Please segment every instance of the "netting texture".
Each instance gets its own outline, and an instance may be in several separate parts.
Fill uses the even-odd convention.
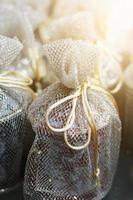
[[[46,45],[44,45],[44,53],[46,56],[48,60],[51,67],[55,74],[64,85],[69,88],[75,88],[79,86],[83,81],[87,81],[89,77],[93,77],[100,62],[101,56],[100,48],[96,45],[89,42],[90,41],[75,40],[69,39],[66,39],[62,40],[58,40],[50,43]]]
[[[70,38],[73,40],[87,40],[95,43],[95,42],[100,40],[100,37],[96,29],[96,23],[95,23],[93,15],[87,12],[80,12],[70,16],[66,16],[61,18],[62,19],[53,20],[53,22],[46,28],[45,29],[44,34],[44,38],[45,42],[49,42],[61,39],[66,39]],[[101,51],[103,51],[103,58],[101,62],[100,73],[101,81],[105,89],[112,89],[119,82],[121,75],[121,65],[120,65],[118,60],[115,59],[113,54],[116,54],[113,49],[108,47],[106,43],[107,42],[102,42]],[[77,53],[76,57],[79,57],[78,53]],[[62,61],[63,60],[63,56],[61,60]],[[86,64],[83,61],[84,65]],[[105,50],[102,49],[104,48]],[[69,53],[71,52],[70,50]]]
[[[71,149],[64,140],[64,134],[53,132],[47,125],[45,117],[47,108],[59,100],[73,93],[74,90],[68,89],[60,83],[55,83],[44,90],[43,94],[36,99],[29,108],[29,117],[36,135],[35,140],[29,154],[26,170],[24,188],[24,194],[25,200],[101,200],[107,193],[111,186],[114,174],[116,169],[119,152],[121,132],[121,125],[118,114],[109,97],[106,96],[97,91],[87,90],[87,98],[96,124],[98,143],[98,163],[100,170],[100,175],[99,177],[100,185],[96,185],[95,168],[95,144],[92,138],[91,141],[87,148],[76,151]],[[75,146],[84,144],[87,138],[88,124],[81,101],[81,97],[79,97],[76,109],[76,118],[74,124],[67,132],[69,143]],[[69,114],[72,108],[72,101],[70,100],[53,109],[49,115],[51,125],[57,128],[63,127],[66,123]]]
[[[28,92],[25,90],[17,88],[13,88],[0,87],[0,141],[0,192],[1,192],[6,189],[9,189],[16,185],[21,179],[22,158],[23,154],[24,142],[24,138],[28,132],[29,122],[27,119],[27,109],[32,100],[32,95]]]
[[[0,66],[2,69],[3,65],[6,66],[10,65],[20,52],[21,51],[23,46],[22,45],[17,39],[14,39],[10,38],[0,35]]]

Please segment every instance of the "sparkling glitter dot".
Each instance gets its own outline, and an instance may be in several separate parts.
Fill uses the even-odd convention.
[[[41,150],[37,152],[39,156],[41,153],[42,153]]]

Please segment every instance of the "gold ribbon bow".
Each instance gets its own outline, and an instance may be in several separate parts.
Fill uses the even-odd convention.
[[[48,108],[47,112],[46,113],[46,122],[48,126],[52,131],[60,133],[60,132],[64,132],[64,138],[66,143],[71,149],[76,150],[80,150],[86,148],[87,148],[90,143],[91,138],[93,135],[93,138],[95,146],[96,151],[95,152],[95,161],[96,165],[95,174],[96,177],[98,182],[97,183],[99,182],[99,178],[100,170],[98,166],[98,146],[97,131],[95,122],[87,97],[87,91],[88,89],[93,90],[100,92],[101,92],[109,97],[116,108],[117,106],[114,99],[111,94],[100,87],[101,86],[96,85],[92,85],[88,83],[90,82],[85,82],[80,86],[78,87],[75,93],[64,98],[60,100]],[[88,137],[86,143],[80,146],[74,146],[69,143],[68,139],[67,132],[73,125],[75,121],[76,115],[76,110],[78,98],[81,96],[82,98],[82,103],[83,107],[88,123]],[[69,101],[67,100],[72,100],[72,108],[68,118],[65,126],[61,128],[55,128],[51,126],[49,120],[49,116],[52,110],[54,109],[65,102]]]
[[[0,73],[0,85],[7,87],[12,87],[19,88],[23,89],[30,90],[31,93],[35,95],[33,91],[31,90],[29,86],[32,84],[32,79],[29,77],[24,75],[17,71],[6,70],[6,71]]]

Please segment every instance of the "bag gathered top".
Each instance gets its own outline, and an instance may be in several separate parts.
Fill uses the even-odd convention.
[[[44,32],[43,33],[43,38],[45,42],[46,43],[47,43],[61,39],[85,40],[87,41],[85,42],[90,42],[96,44],[98,44],[101,49],[102,55],[101,63],[99,67],[99,73],[102,85],[105,89],[109,90],[113,94],[118,93],[121,88],[123,84],[122,72],[121,67],[121,58],[114,50],[114,49],[110,47],[105,38],[104,40],[103,40],[100,35],[98,29],[95,19],[93,14],[89,12],[79,12],[77,13],[69,16],[65,16],[59,19],[54,20],[46,27]],[[106,36],[106,32],[105,30],[105,34]]]

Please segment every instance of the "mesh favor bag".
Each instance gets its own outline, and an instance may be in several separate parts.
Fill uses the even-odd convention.
[[[125,149],[133,152],[133,134],[132,130],[133,130],[132,124],[133,114],[132,104],[133,94],[133,78],[132,80],[133,72],[133,64],[130,64],[127,68],[124,73],[124,98],[125,96],[124,104],[125,102],[124,107],[124,122],[123,139],[123,143],[125,147]]]
[[[21,81],[11,75],[16,72],[2,71],[1,69],[0,76],[0,132],[0,193],[7,191],[14,188],[18,183],[21,179],[22,158],[23,154],[23,148],[24,138],[27,132],[28,132],[29,122],[27,118],[27,109],[32,100],[32,93],[27,90],[23,89],[19,87]],[[18,41],[8,38],[0,36],[0,44],[1,48],[0,53],[0,64],[1,68],[4,67],[12,62],[19,51],[21,46]],[[15,84],[16,81],[19,85]]]
[[[98,27],[96,22],[94,13],[87,12],[83,11],[85,12],[79,12],[75,14],[68,16],[63,17],[59,19],[54,20],[50,24],[45,30],[42,34],[42,35],[44,42],[49,42],[54,41],[60,39],[66,39],[70,38],[74,40],[86,40],[94,43],[98,43],[99,47],[100,49],[101,47],[102,57],[101,63],[99,66],[99,72],[96,72],[96,74],[100,74],[101,84],[102,82],[103,87],[111,92],[114,96],[118,104],[119,110],[122,119],[123,115],[123,102],[120,100],[123,99],[123,88],[122,90],[123,83],[122,74],[121,63],[121,59],[120,57],[108,43],[106,40],[101,40],[102,38],[99,31],[98,32]],[[47,63],[47,68],[48,74],[52,74],[49,66]],[[53,83],[55,79],[53,73],[52,76],[53,75],[52,81]],[[105,30],[105,36],[107,31],[108,30]]]
[[[14,60],[20,53],[23,47],[22,43],[17,39],[15,38],[11,39],[13,38],[6,37],[2,35],[0,35],[0,63],[1,73],[2,73],[6,70],[18,71],[18,73],[23,69],[19,70],[18,66],[11,66]],[[31,128],[30,123],[29,124],[27,130],[29,130],[29,131],[26,135],[24,143],[25,143],[24,158],[24,163],[26,162],[27,156],[32,143],[34,138],[34,134]],[[23,92],[27,94],[28,96],[28,92]]]
[[[40,48],[41,50],[40,44],[37,43],[35,37],[34,32],[28,11],[28,7],[21,2],[20,1],[17,5],[12,4],[0,3],[0,13],[1,17],[0,22],[0,33],[9,37],[12,37],[17,36],[20,41],[22,42],[24,47],[18,57],[13,64],[16,65],[15,70],[19,71],[23,74],[25,74],[33,79],[33,89],[36,82],[39,86],[42,76],[41,72],[42,72],[44,63],[42,61],[40,57]]]
[[[61,40],[49,44],[45,46],[45,52],[52,67],[61,82],[62,83],[56,83],[45,89],[42,95],[37,98],[29,108],[29,115],[33,128],[36,133],[36,137],[29,155],[26,170],[24,188],[24,192],[25,200],[41,200],[45,199],[50,200],[100,200],[106,195],[110,188],[116,168],[119,151],[121,130],[121,125],[117,111],[114,105],[112,97],[107,92],[95,85],[89,85],[88,81],[87,72],[89,76],[98,63],[100,58],[99,50],[94,46],[82,41],[74,42],[71,40]]]
[[[0,13],[1,17],[0,22],[0,33],[8,37],[17,37],[23,44],[23,49],[20,53],[18,57],[13,64],[16,66],[21,64],[21,67],[19,68],[25,68],[29,76],[30,73],[31,75],[31,64],[29,56],[29,48],[30,50],[33,46],[35,42],[35,40],[31,24],[27,13],[22,4],[21,8],[21,10],[19,6],[6,3],[0,3]],[[29,63],[27,67],[25,63]],[[24,58],[24,63],[23,61]],[[4,24],[3,22],[4,20]]]

